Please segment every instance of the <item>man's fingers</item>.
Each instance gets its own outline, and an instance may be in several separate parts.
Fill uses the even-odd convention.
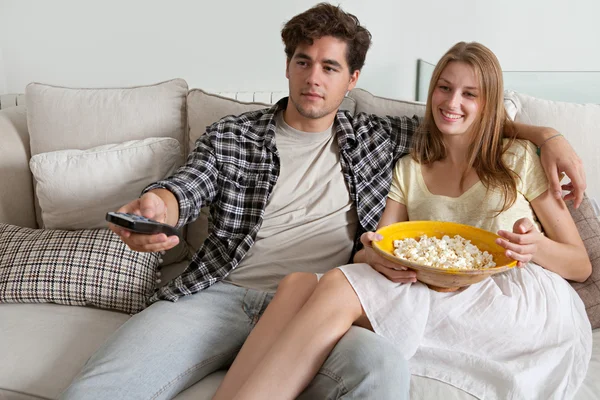
[[[585,191],[585,187],[578,186],[577,184],[573,184],[575,190],[571,191],[571,193],[574,197],[574,207],[577,208],[579,207],[583,200],[584,192]]]
[[[577,157],[577,158],[566,166],[565,169],[566,174],[568,175],[571,181],[570,185],[571,185],[570,191],[575,197],[571,196],[572,199],[573,197],[575,209],[576,207],[577,209],[583,200],[583,196],[587,186],[585,172],[581,159]]]
[[[117,210],[117,212],[134,214],[139,208],[139,199],[137,199],[123,206]]]
[[[560,178],[561,174],[556,165],[552,165],[551,167],[545,167],[546,174],[549,182],[549,189],[555,198],[561,198],[562,194],[560,182]]]
[[[168,237],[164,234],[149,235],[145,234],[138,234],[130,232],[125,232],[128,233],[127,237],[121,236],[122,239],[133,251],[148,252],[164,251],[174,247],[179,243],[179,238],[176,236],[172,236]]]
[[[150,193],[145,193],[139,200],[139,208],[142,216],[151,219],[156,219],[157,209],[157,196]]]

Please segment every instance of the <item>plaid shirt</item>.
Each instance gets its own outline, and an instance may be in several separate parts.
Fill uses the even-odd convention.
[[[193,294],[212,285],[227,276],[240,262],[253,244],[262,223],[267,202],[279,177],[280,161],[275,141],[275,114],[288,106],[286,97],[270,108],[246,113],[239,116],[228,116],[208,127],[206,134],[197,140],[195,149],[189,156],[187,162],[172,176],[147,187],[144,191],[165,187],[174,194],[179,204],[179,217],[177,228],[189,223],[198,217],[201,208],[209,205],[212,223],[211,231],[204,244],[196,253],[184,273],[158,290],[150,301],[161,299],[175,301],[181,296]],[[359,224],[356,235],[354,252],[360,248],[360,235],[366,231],[374,231],[382,214],[391,183],[393,164],[409,151],[411,138],[420,121],[417,117],[381,117],[360,113],[354,116],[344,111],[338,111],[333,127],[336,134],[341,155],[340,161],[344,177],[357,209]]]

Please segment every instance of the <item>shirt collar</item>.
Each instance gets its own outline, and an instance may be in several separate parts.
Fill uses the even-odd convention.
[[[339,148],[344,150],[356,141],[356,136],[351,122],[346,114],[346,112],[339,109],[338,108],[332,129],[336,132]],[[267,144],[270,148],[274,148],[275,128],[276,127],[275,120],[275,116],[277,112],[285,110],[287,107],[289,97],[284,97],[271,107],[265,115],[266,117],[270,118],[267,127],[267,131],[266,140]]]

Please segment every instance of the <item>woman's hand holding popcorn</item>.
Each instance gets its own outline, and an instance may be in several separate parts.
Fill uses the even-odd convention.
[[[399,283],[412,283],[416,282],[416,272],[401,266],[378,255],[372,248],[372,241],[378,241],[383,238],[379,233],[373,232],[366,232],[361,235],[361,241],[364,247],[365,261],[368,264],[375,270],[383,275],[392,282]]]
[[[501,230],[497,234],[503,238],[496,239],[496,243],[506,249],[506,256],[518,261],[517,266],[522,267],[527,263],[533,259],[538,247],[538,243],[542,240],[543,236],[537,229],[532,221],[527,218],[521,218],[514,223],[512,232]]]

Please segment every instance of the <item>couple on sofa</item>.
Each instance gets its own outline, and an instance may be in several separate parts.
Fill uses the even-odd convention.
[[[565,279],[584,281],[592,271],[589,258],[561,195],[558,173],[564,170],[572,180],[567,197],[580,204],[586,183],[579,159],[563,137],[554,130],[511,123],[504,110],[502,76],[498,60],[488,48],[476,43],[457,43],[440,59],[431,79],[425,119],[352,114],[338,110],[347,91],[355,87],[372,37],[354,16],[330,4],[320,4],[292,18],[281,31],[288,63],[289,96],[268,109],[224,118],[209,127],[184,164],[175,174],[146,188],[142,196],[119,209],[180,227],[196,219],[202,206],[210,206],[213,224],[211,233],[184,273],[156,292],[148,308],[132,317],[95,353],[61,398],[68,399],[168,399],[218,369],[230,368],[214,399],[265,399],[302,398],[389,399],[408,398],[410,371],[422,375],[445,381],[481,398],[571,398],[584,378],[591,352],[591,329],[581,300]],[[518,267],[455,293],[437,293],[416,281],[414,271],[401,269],[372,252],[371,242],[380,239],[374,231],[379,227],[410,219],[454,220],[497,232],[508,256],[518,261]],[[177,236],[143,235],[110,226],[132,250],[158,252],[176,246]]]

